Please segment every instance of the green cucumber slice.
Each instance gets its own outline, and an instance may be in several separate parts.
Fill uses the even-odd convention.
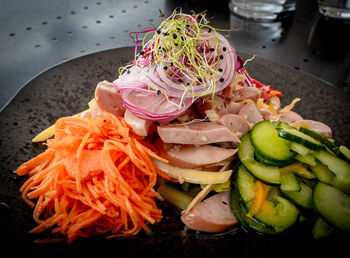
[[[303,156],[298,154],[298,155],[295,156],[295,160],[296,159],[302,162],[311,166],[315,166],[316,164],[316,162],[315,157],[310,154]]]
[[[243,160],[242,163],[247,170],[256,178],[262,181],[267,184],[277,185],[280,184],[280,172],[278,167],[268,166],[265,165],[254,160]]]
[[[254,155],[255,159],[259,162],[265,165],[270,166],[277,166],[278,168],[279,164],[278,164],[267,160],[262,157],[261,156],[258,152],[255,152]]]
[[[319,215],[323,218],[330,224],[342,230],[350,232],[350,196],[349,196],[340,190],[332,186],[319,182],[315,187],[313,191],[313,203],[316,210]]]
[[[296,130],[298,129],[294,127],[285,122],[279,122],[276,128],[279,129],[283,129],[281,130],[286,129],[291,129]]]
[[[248,202],[253,200],[255,197],[255,193],[254,186],[255,178],[246,170],[244,166],[241,165],[237,171],[236,182],[239,193],[244,202]]]
[[[338,147],[331,141],[327,138],[317,133],[316,131],[312,130],[302,127],[300,127],[299,131],[313,138],[321,143],[325,146],[333,153],[336,155],[340,154],[338,153],[340,152]]]
[[[350,150],[345,146],[341,146],[339,147],[340,153],[339,157],[340,157],[345,160],[349,162],[350,162]]]
[[[281,188],[280,189],[281,191],[286,197],[288,199],[295,204],[306,209],[312,209],[313,206],[312,201],[312,188],[311,188],[302,182],[299,182],[300,186],[300,191],[286,191]]]
[[[291,163],[293,159],[293,155],[284,140],[278,137],[278,132],[273,125],[270,120],[264,120],[254,125],[251,131],[251,141],[254,147],[256,152],[258,152],[261,157],[268,161],[270,161],[283,166]]]
[[[296,192],[300,191],[301,188],[298,180],[295,174],[291,172],[287,172],[285,173],[281,173],[280,178],[281,183],[279,187],[282,191],[292,191]]]
[[[295,224],[298,220],[299,215],[299,211],[291,202],[284,198],[280,196],[275,196],[271,202],[267,201],[264,203],[269,203],[272,205],[272,209],[263,210],[258,213],[254,215],[254,218],[265,225],[273,227],[276,232],[282,232],[290,227]]]
[[[250,138],[250,134],[246,134],[241,138],[241,142],[238,147],[238,156],[241,161],[246,160],[253,160],[254,158],[254,153],[255,151]]]
[[[263,234],[274,234],[276,233],[274,229],[265,225],[265,224],[259,222],[253,218],[252,217],[248,217],[246,212],[240,200],[240,194],[239,194],[237,185],[235,185],[231,191],[230,201],[230,205],[234,215],[239,220],[243,227],[247,229],[247,230],[252,229],[256,232]]]
[[[242,137],[238,152],[238,156],[245,168],[256,178],[268,184],[279,184],[280,182],[279,168],[272,166],[267,166],[261,163],[257,162],[254,158],[254,147],[251,142],[251,139],[248,133]]]
[[[305,156],[309,154],[311,154],[315,151],[313,151],[308,148],[307,148],[304,146],[295,142],[290,142],[289,144],[289,148],[293,151],[299,154],[300,155]]]
[[[321,217],[317,217],[315,221],[314,226],[312,232],[314,238],[317,239],[321,239],[327,237],[333,233],[334,231],[334,229],[325,222]]]
[[[319,180],[324,183],[328,184],[332,184],[333,180],[333,179],[335,176],[335,174],[329,170],[327,166],[322,164],[321,162],[317,160],[315,166],[310,166],[310,168],[316,175]]]
[[[350,193],[350,164],[343,160],[325,151],[321,150],[321,151],[314,154],[315,157],[328,167],[329,170],[333,172],[336,175],[333,179],[332,184],[341,190]]]
[[[291,129],[284,129],[279,131],[278,135],[282,138],[298,143],[312,150],[319,150],[323,148],[323,146],[320,142],[309,136],[297,130]]]

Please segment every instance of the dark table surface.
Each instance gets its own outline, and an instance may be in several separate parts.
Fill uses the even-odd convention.
[[[212,26],[228,30],[223,32],[237,50],[246,53],[250,56],[255,55],[285,65],[312,75],[319,78],[348,92],[350,77],[350,65],[349,37],[345,36],[349,34],[350,20],[341,20],[327,19],[318,13],[316,0],[297,1],[295,14],[283,22],[267,23],[259,23],[247,21],[236,17],[230,13],[227,0],[208,1],[204,0],[191,0],[187,1],[173,0],[134,0],[130,1],[112,0],[78,0],[72,1],[66,0],[56,1],[34,0],[30,1],[18,0],[2,0],[0,11],[0,112],[20,89],[40,73],[54,66],[81,56],[109,49],[135,45],[133,41],[129,36],[130,32],[140,31],[160,24],[159,9],[167,16],[177,7],[182,7],[183,12],[208,10],[207,17],[210,21]]]

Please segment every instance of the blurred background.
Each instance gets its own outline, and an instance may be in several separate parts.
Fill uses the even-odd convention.
[[[54,1],[40,0],[0,0],[0,111],[4,109],[7,104],[26,83],[46,70],[57,65],[82,56],[109,49],[135,45],[128,33],[158,26],[163,19],[159,16],[159,9],[167,17],[176,7],[181,7],[183,12],[199,12],[207,10],[207,18],[212,26],[224,30],[223,33],[238,51],[246,53],[250,56],[258,56],[287,66],[323,80],[349,94],[350,74],[350,19],[346,16],[342,19],[334,17],[334,9],[319,10],[319,4],[317,0],[295,0],[295,10],[282,19],[266,22],[243,18],[232,13],[232,2],[227,0],[190,0],[186,1],[174,0],[132,0],[128,1],[116,0],[58,0]],[[350,1],[345,0],[337,1],[324,0],[336,7],[340,3],[350,10]]]

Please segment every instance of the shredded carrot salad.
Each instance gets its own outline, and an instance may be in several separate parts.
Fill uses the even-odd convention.
[[[101,233],[109,233],[108,237],[126,236],[135,235],[142,229],[149,232],[148,223],[152,224],[161,220],[162,212],[157,206],[154,199],[158,194],[153,188],[159,175],[167,178],[152,162],[151,158],[167,162],[156,154],[152,146],[133,133],[122,117],[106,114],[93,120],[76,117],[68,117],[59,119],[55,125],[55,138],[47,141],[47,150],[41,154],[21,165],[15,172],[19,175],[29,175],[29,178],[20,189],[24,201],[34,209],[33,216],[38,225],[29,232],[38,233],[48,229],[63,236],[64,240],[71,242],[80,237],[88,237]],[[36,198],[36,204],[31,200]]]

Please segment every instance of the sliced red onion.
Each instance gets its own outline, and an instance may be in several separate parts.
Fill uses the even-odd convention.
[[[149,92],[148,89],[125,89],[122,93],[122,101],[125,107],[139,118],[147,120],[156,121],[167,120],[175,118],[183,113],[192,105],[193,101],[190,97],[181,102],[181,98],[171,97],[167,100],[167,98],[162,94],[158,95],[157,93]]]
[[[211,34],[207,33],[201,33],[201,37],[204,41],[203,50],[206,58],[211,58],[215,61],[218,60],[217,64],[211,68],[218,71],[213,80],[206,80],[201,83],[199,77],[195,80],[197,71],[193,70],[179,69],[169,63],[159,63],[156,65],[150,65],[142,58],[139,59],[141,65],[135,65],[117,79],[113,83],[117,89],[122,91],[122,100],[126,108],[140,118],[148,120],[168,120],[180,115],[200,96],[210,95],[221,91],[229,85],[233,79],[235,72],[243,73],[244,69],[238,59],[235,51],[226,38],[219,33],[216,34],[219,41],[219,46]],[[186,57],[180,56],[183,65]],[[150,92],[150,90],[162,93],[160,95]],[[213,51],[208,51],[212,48],[216,49]],[[207,71],[208,73],[212,73],[212,71]],[[168,96],[168,99],[164,96]]]

